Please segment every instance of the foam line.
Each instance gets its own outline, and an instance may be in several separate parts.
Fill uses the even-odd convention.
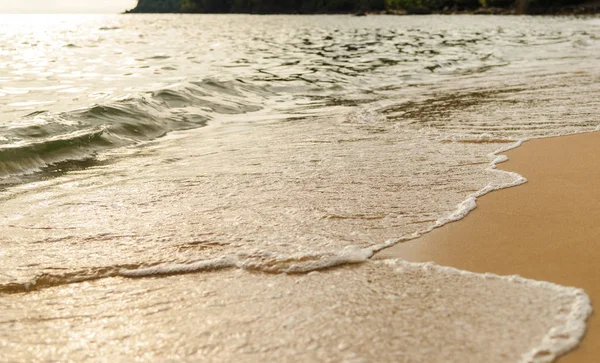
[[[241,256],[230,256],[216,259],[195,261],[187,264],[163,264],[145,268],[127,269],[119,269],[118,276],[135,278],[166,275],[171,275],[220,270],[230,268],[235,268],[273,273],[304,273],[331,268],[342,265],[366,262],[375,253],[372,248],[362,248],[355,246],[350,246],[338,253],[333,252],[326,254],[300,254],[289,256],[277,255],[266,252],[258,253],[254,256],[245,257]]]
[[[564,323],[554,327],[544,336],[541,342],[521,357],[519,363],[542,363],[551,362],[575,348],[584,337],[586,330],[586,322],[592,312],[591,302],[584,290],[578,288],[561,286],[553,283],[522,278],[518,275],[504,276],[488,273],[483,274],[471,272],[450,267],[438,265],[432,262],[421,263],[409,262],[399,259],[391,259],[380,261],[396,268],[397,273],[403,273],[402,266],[415,266],[424,269],[431,269],[449,274],[459,275],[490,280],[503,280],[534,287],[550,289],[556,292],[557,296],[566,296],[573,299],[567,312],[562,313]]]

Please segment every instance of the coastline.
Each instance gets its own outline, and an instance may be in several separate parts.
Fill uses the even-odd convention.
[[[545,8],[537,7],[533,7],[524,13],[513,7],[501,8],[503,7],[484,7],[464,9],[451,8],[435,9],[424,7],[409,7],[405,9],[389,9],[381,11],[374,11],[370,10],[362,11],[350,11],[284,12],[203,12],[191,10],[177,9],[170,9],[163,11],[158,11],[134,8],[124,11],[123,14],[217,14],[235,14],[258,15],[352,15],[356,16],[379,15],[393,15],[397,16],[412,15],[516,15],[539,16],[587,16],[600,14],[600,1],[592,1],[573,6],[553,7]]]
[[[517,146],[512,140],[597,130],[595,93],[600,93],[600,78],[594,66],[600,46],[594,32],[599,19],[589,17],[412,17],[374,16],[363,19],[341,16],[131,16],[57,17],[46,15],[32,20],[48,32],[31,31],[32,17],[16,17],[13,38],[6,39],[6,67],[21,67],[7,81],[5,116],[0,163],[28,175],[29,165],[41,165],[43,173],[0,190],[0,262],[0,308],[6,312],[0,337],[0,361],[72,360],[223,361],[343,361],[500,363],[511,362],[548,362],[574,348],[582,341],[592,306],[583,290],[540,280],[477,273],[429,263],[410,263],[401,259],[369,260],[380,245],[439,222],[462,218],[474,207],[475,196],[522,179],[516,174],[485,172],[506,159],[498,149]],[[33,49],[45,50],[46,64],[16,61]],[[57,155],[69,161],[81,155],[92,155],[88,165],[57,165]],[[49,36],[62,40],[54,47],[45,44]],[[53,88],[56,79],[66,80],[60,88]]]
[[[413,262],[433,261],[438,264],[475,272],[511,275],[517,274],[523,277],[583,288],[590,297],[593,303],[600,299],[600,290],[596,282],[600,274],[600,269],[597,265],[600,253],[595,247],[595,242],[600,236],[600,227],[596,223],[600,216],[600,208],[596,202],[600,197],[600,190],[594,185],[600,176],[600,170],[596,168],[595,155],[598,151],[600,140],[600,132],[589,133],[526,141],[521,147],[502,153],[509,157],[509,161],[499,165],[499,169],[519,173],[528,179],[528,183],[482,196],[477,201],[478,207],[462,220],[445,225],[416,239],[396,245],[377,254],[374,259],[400,258]],[[559,360],[562,362],[576,363],[598,360],[600,356],[600,321],[593,316],[588,322],[588,332],[579,348]]]
[[[409,15],[492,15],[515,16],[592,16],[600,14],[600,6],[596,6],[592,8],[558,9],[549,11],[541,10],[525,13],[519,13],[515,8],[481,8],[470,10],[455,10],[451,9],[438,11],[421,8],[413,9],[378,12],[368,12],[364,13],[358,12],[326,12],[304,13],[286,12],[266,13],[203,13],[187,11],[167,11],[163,12],[147,11],[138,11],[133,9],[120,13],[124,15],[131,14],[180,14],[228,15],[350,15],[358,17],[377,15],[406,16]]]

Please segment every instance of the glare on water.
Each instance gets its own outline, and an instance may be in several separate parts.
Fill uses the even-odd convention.
[[[566,336],[577,337],[580,325],[569,325],[574,315],[554,314],[586,303],[579,291],[519,280],[493,279],[425,266],[365,262],[374,250],[463,216],[472,208],[473,197],[485,191],[523,181],[519,175],[492,170],[498,152],[523,139],[596,130],[600,84],[598,23],[586,18],[330,16],[81,16],[1,15],[0,20],[0,295],[1,310],[10,312],[0,335],[0,356],[10,360],[136,358],[144,360],[196,360],[210,355],[216,360],[250,360],[295,357],[299,360],[424,359],[429,348],[457,359],[466,351],[506,362],[506,351],[518,357],[533,350],[551,327],[574,327]],[[417,325],[425,309],[435,312],[428,324],[460,324],[467,336],[431,336]],[[472,301],[477,317],[461,310],[461,298]],[[499,313],[500,296],[532,304],[505,305]],[[457,279],[468,289],[463,298],[449,281]],[[362,265],[318,272],[323,268],[358,263]],[[457,319],[435,320],[446,314],[445,305]]]

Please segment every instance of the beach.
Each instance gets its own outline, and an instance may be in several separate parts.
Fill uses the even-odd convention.
[[[148,15],[35,15],[1,15],[0,30],[0,201],[0,361],[193,361],[474,362],[550,362],[580,345],[592,308],[588,294],[596,302],[593,238],[596,215],[593,160],[597,135],[549,138],[597,131],[600,87],[600,20],[595,18],[468,16],[284,16],[156,14]],[[593,360],[591,340],[567,359]],[[534,138],[509,153],[508,164],[502,152]],[[549,151],[532,150],[532,145],[548,145]],[[440,243],[428,242],[457,231]],[[480,218],[484,211],[500,213]]]
[[[600,289],[597,282],[600,275],[598,263],[600,252],[596,247],[600,231],[600,227],[597,222],[600,218],[600,191],[596,186],[600,177],[597,156],[600,140],[600,133],[591,133],[527,141],[520,147],[504,153],[510,158],[507,162],[499,165],[500,169],[516,172],[527,178],[528,182],[522,185],[490,193],[477,200],[477,208],[462,220],[445,225],[417,239],[397,245],[378,254],[376,258],[400,258],[415,262],[434,261],[438,264],[476,272],[488,272],[504,275],[518,274],[523,277],[583,288],[590,297],[593,305],[600,297]],[[588,323],[588,333],[578,349],[560,360],[560,362],[590,362],[600,360],[600,321],[593,314]]]

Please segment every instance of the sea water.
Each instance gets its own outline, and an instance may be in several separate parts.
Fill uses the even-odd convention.
[[[0,338],[6,359],[139,358],[143,360],[256,359],[314,360],[418,360],[443,355],[426,323],[410,325],[415,339],[431,341],[419,348],[408,339],[386,338],[383,321],[403,320],[425,314],[424,303],[455,272],[395,261],[413,274],[391,273],[390,265],[367,262],[373,252],[461,218],[474,208],[477,197],[489,191],[526,182],[519,174],[494,170],[502,152],[527,139],[591,131],[598,127],[600,83],[600,25],[596,19],[560,17],[427,16],[419,17],[373,16],[122,15],[104,16],[2,15],[0,23],[0,302],[9,313],[0,323],[10,327]],[[505,352],[546,361],[574,346],[581,337],[589,306],[580,290],[503,278],[491,283],[479,275],[460,275],[472,289],[466,294],[482,308],[508,287],[531,304],[528,324],[511,326],[523,330],[524,337],[485,335],[489,327],[514,321],[524,307],[492,306],[479,323],[467,317],[464,337],[456,337],[450,358],[487,356],[505,362]],[[306,293],[334,305],[336,299],[313,290],[326,285],[346,286],[341,300],[357,301],[345,308],[349,322],[340,325],[340,316],[320,309],[319,301],[301,302]],[[280,336],[295,305],[305,309],[298,335]],[[350,325],[384,341],[368,347],[344,328]],[[277,309],[268,321],[257,311],[249,315],[226,307],[237,304],[249,308],[254,300],[261,311]],[[425,303],[434,310],[456,301],[455,295]],[[461,343],[485,336],[476,355]],[[230,313],[248,322],[242,330],[226,319]],[[434,292],[401,297],[415,275],[413,290]],[[219,312],[192,308],[196,304],[221,305]],[[209,319],[203,328],[181,322]],[[147,331],[141,311],[154,316]],[[307,274],[315,286],[302,291]],[[452,321],[461,309],[456,307],[446,317]],[[233,280],[246,282],[229,291]],[[340,270],[314,272],[345,264]],[[325,330],[329,344],[317,336]],[[68,335],[53,334],[67,328]],[[254,330],[267,330],[252,338]]]

